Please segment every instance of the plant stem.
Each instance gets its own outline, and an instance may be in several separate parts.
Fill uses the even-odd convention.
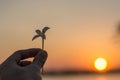
[[[42,37],[42,50],[44,50],[44,39]]]
[[[42,37],[42,50],[44,50],[44,39]],[[42,75],[44,71],[44,69],[42,65]]]

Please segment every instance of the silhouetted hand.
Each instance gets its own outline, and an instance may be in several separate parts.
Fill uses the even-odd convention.
[[[0,80],[42,80],[40,74],[41,76],[40,71],[40,70],[43,66],[47,58],[47,52],[40,49],[34,48],[36,49],[32,49],[22,50],[17,51],[13,54],[0,65]],[[33,62],[25,60],[22,59],[24,59],[31,58],[29,57],[34,57],[34,58]]]

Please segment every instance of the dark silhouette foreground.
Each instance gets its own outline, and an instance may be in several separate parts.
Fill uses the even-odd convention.
[[[32,48],[34,49],[21,50],[17,51],[5,60],[0,66],[0,80],[42,80],[41,76],[39,75],[41,75],[40,70],[43,66],[44,65],[47,58],[47,52],[37,48]],[[32,57],[34,58],[33,62],[25,60],[23,60],[29,58]]]

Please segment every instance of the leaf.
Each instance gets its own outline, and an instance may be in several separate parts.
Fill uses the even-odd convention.
[[[42,32],[40,30],[36,30],[36,33],[41,36],[42,34]]]
[[[32,40],[32,41],[37,38],[41,36],[39,35],[35,35]]]
[[[42,33],[45,34],[45,32],[49,29],[51,29],[49,27],[45,27],[42,29]]]

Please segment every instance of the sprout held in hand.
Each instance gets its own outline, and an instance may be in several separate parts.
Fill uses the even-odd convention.
[[[34,36],[32,40],[32,41],[37,38],[40,37],[42,38],[42,50],[44,50],[44,41],[46,38],[45,32],[49,29],[51,28],[48,27],[44,27],[42,30],[42,31],[38,29],[39,30],[36,30],[37,35]],[[42,74],[43,72],[43,67],[42,69]]]
[[[37,38],[40,37],[42,37],[42,50],[44,50],[44,41],[46,38],[45,32],[49,29],[51,29],[49,27],[45,27],[41,30],[43,31],[37,30],[36,31],[37,35],[34,36],[32,40],[32,41]]]

